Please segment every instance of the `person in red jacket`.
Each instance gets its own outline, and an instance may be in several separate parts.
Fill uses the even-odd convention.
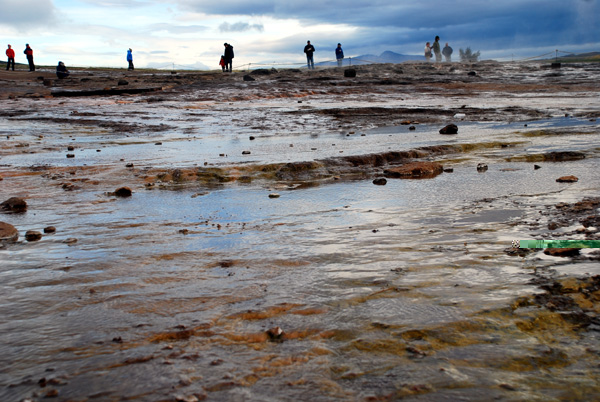
[[[6,54],[8,58],[6,69],[8,71],[11,64],[12,62],[12,69],[14,72],[15,68],[15,53],[10,44],[8,45],[8,49],[6,50]]]
[[[35,71],[35,66],[33,60],[33,51],[29,44],[26,44],[26,49],[24,50],[24,54],[26,55],[29,65],[29,71]]]

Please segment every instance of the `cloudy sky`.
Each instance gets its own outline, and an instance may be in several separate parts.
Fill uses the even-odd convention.
[[[232,43],[235,51],[234,67],[248,64],[285,63],[300,65],[304,63],[303,47],[309,39],[316,48],[315,62],[334,59],[334,46],[340,41],[347,56],[378,54],[388,50],[404,54],[422,54],[424,43],[439,35],[442,43],[448,42],[456,50],[468,47],[481,53],[482,59],[510,60],[535,56],[556,50],[579,53],[600,50],[600,0],[322,0],[315,3],[297,0],[169,0],[0,0],[0,36],[4,43],[13,45],[17,52],[17,62],[25,62],[22,52],[27,42],[33,47],[36,64],[55,65],[59,59],[69,66],[93,66],[126,67],[126,49],[133,48],[135,66],[140,67],[175,68],[191,67],[217,69],[224,42]]]

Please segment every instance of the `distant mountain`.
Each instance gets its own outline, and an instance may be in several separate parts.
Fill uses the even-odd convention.
[[[408,61],[424,61],[424,56],[416,55],[407,55],[396,53],[392,51],[385,51],[379,55],[368,54],[352,57],[345,57],[343,65],[346,66],[350,64],[355,65],[367,64],[386,63],[400,63]],[[337,62],[334,61],[330,62],[315,63],[315,65],[322,66],[336,66]]]

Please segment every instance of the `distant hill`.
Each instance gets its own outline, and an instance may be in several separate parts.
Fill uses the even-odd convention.
[[[385,51],[379,55],[368,54],[352,57],[346,57],[344,60],[344,66],[347,66],[351,60],[352,65],[370,64],[379,63],[400,63],[408,61],[424,61],[424,56],[416,55],[408,55],[396,53],[392,51]],[[334,61],[330,62],[315,63],[316,66],[336,66],[337,62]]]

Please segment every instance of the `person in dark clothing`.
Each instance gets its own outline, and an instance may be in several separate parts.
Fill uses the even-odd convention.
[[[311,41],[307,41],[307,44],[304,49],[304,53],[306,54],[307,60],[308,69],[314,69],[314,63],[313,54],[315,50],[314,46],[309,42]]]
[[[35,71],[35,67],[33,59],[33,51],[29,44],[26,44],[26,49],[25,47],[24,54],[26,55],[29,65],[29,71]]]
[[[335,50],[336,58],[338,66],[338,67],[342,67],[344,56],[343,50],[340,43],[338,43],[337,47]]]
[[[225,48],[224,52],[225,64],[225,71],[228,72],[232,72],[232,60],[234,57],[234,53],[232,44],[224,43]]]
[[[453,50],[446,42],[444,49],[443,47],[442,53],[445,57],[446,62],[451,62],[451,56],[453,52]]]
[[[435,56],[436,63],[440,63],[442,60],[442,55],[439,42],[440,38],[441,37],[437,36],[436,35],[435,40],[432,46],[432,50]]]
[[[70,74],[70,73],[66,68],[65,64],[61,61],[59,61],[59,62],[56,69],[56,73],[58,78],[61,79],[67,78]]]
[[[10,44],[9,43],[7,50],[6,49],[6,54],[8,58],[6,69],[8,71],[10,66],[11,66],[12,63],[12,69],[14,72],[15,68],[15,53]]]

